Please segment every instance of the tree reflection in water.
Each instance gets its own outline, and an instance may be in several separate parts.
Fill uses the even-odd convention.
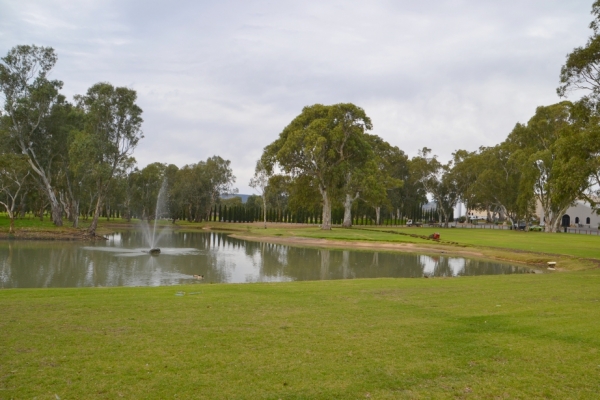
[[[199,283],[197,284],[227,282],[231,283],[390,277],[421,277],[425,275],[444,277],[468,275],[525,273],[530,269],[487,261],[442,256],[432,256],[415,254],[307,248],[261,242],[252,242],[234,238],[218,232],[176,233],[164,236],[160,245],[164,252],[159,256],[153,257],[140,251],[144,246],[143,233],[127,231],[111,236],[108,241],[94,245],[68,242],[0,242],[0,287],[70,287],[103,286],[150,286]],[[194,279],[192,275],[204,275],[204,280],[200,282]]]

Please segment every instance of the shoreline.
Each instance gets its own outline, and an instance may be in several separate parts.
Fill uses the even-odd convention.
[[[250,226],[257,227],[263,223],[245,224],[246,229],[242,229],[243,225],[221,226],[211,223],[194,226],[182,226],[178,224],[171,224],[164,226],[173,231],[188,232],[212,231],[225,233],[234,238],[259,242],[286,244],[296,246],[361,250],[432,254],[485,259],[521,265],[546,270],[549,262],[557,262],[556,271],[583,270],[600,268],[600,259],[566,254],[558,254],[505,247],[496,247],[455,242],[437,241],[425,243],[399,242],[380,240],[363,240],[322,238],[295,236],[293,231],[277,234],[273,236],[260,234],[250,231]],[[0,240],[15,241],[57,241],[90,242],[107,240],[105,236],[120,230],[134,230],[139,228],[137,223],[116,223],[108,221],[99,225],[96,238],[88,236],[85,227],[75,228],[64,226],[59,228],[23,227],[16,230],[15,234],[9,235],[7,231],[0,231]],[[280,224],[272,227],[281,228],[297,228],[296,224]],[[405,234],[407,236],[413,236],[422,239],[421,235]]]
[[[302,237],[256,236],[240,234],[231,234],[230,237],[244,240],[309,247],[330,248],[354,250],[378,250],[409,253],[442,254],[449,256],[456,256],[472,258],[478,258],[514,264],[546,270],[548,267],[546,258],[571,263],[575,260],[581,270],[600,268],[600,260],[555,254],[528,252],[512,249],[474,247],[473,250],[461,250],[452,245],[445,245],[441,244],[428,246],[412,243],[396,243],[368,241],[357,241],[322,239],[306,238]],[[559,272],[571,270],[568,268],[556,267],[554,271]],[[540,255],[544,259],[540,261]]]

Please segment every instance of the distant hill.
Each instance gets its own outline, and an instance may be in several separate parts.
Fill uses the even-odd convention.
[[[223,199],[228,199],[236,197],[240,197],[242,201],[242,203],[246,203],[249,196],[250,197],[252,195],[244,194],[230,194],[228,195],[224,195],[220,197]]]

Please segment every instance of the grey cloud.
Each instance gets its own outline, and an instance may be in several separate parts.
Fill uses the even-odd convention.
[[[473,149],[501,141],[518,121],[527,121],[538,105],[558,102],[555,92],[559,71],[567,53],[587,40],[592,0],[581,1],[535,0],[525,1],[458,0],[349,2],[345,1],[109,1],[25,0],[18,2],[0,0],[0,53],[5,54],[13,45],[27,43],[54,46],[60,57],[54,76],[65,81],[65,94],[82,93],[95,82],[104,81],[137,89],[144,112],[146,138],[140,143],[136,156],[141,166],[158,160],[183,165],[217,154],[231,159],[241,192],[252,193],[247,184],[259,153],[306,104],[353,102],[363,107],[374,121],[375,132],[412,155],[425,145],[446,159],[457,148]]]

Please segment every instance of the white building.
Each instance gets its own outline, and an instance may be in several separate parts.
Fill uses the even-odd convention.
[[[600,216],[593,211],[588,203],[578,199],[573,206],[569,207],[563,216],[560,225],[562,227],[566,226],[575,227],[598,228],[600,225]],[[536,213],[542,224],[543,224],[543,213],[539,202],[536,208]]]

